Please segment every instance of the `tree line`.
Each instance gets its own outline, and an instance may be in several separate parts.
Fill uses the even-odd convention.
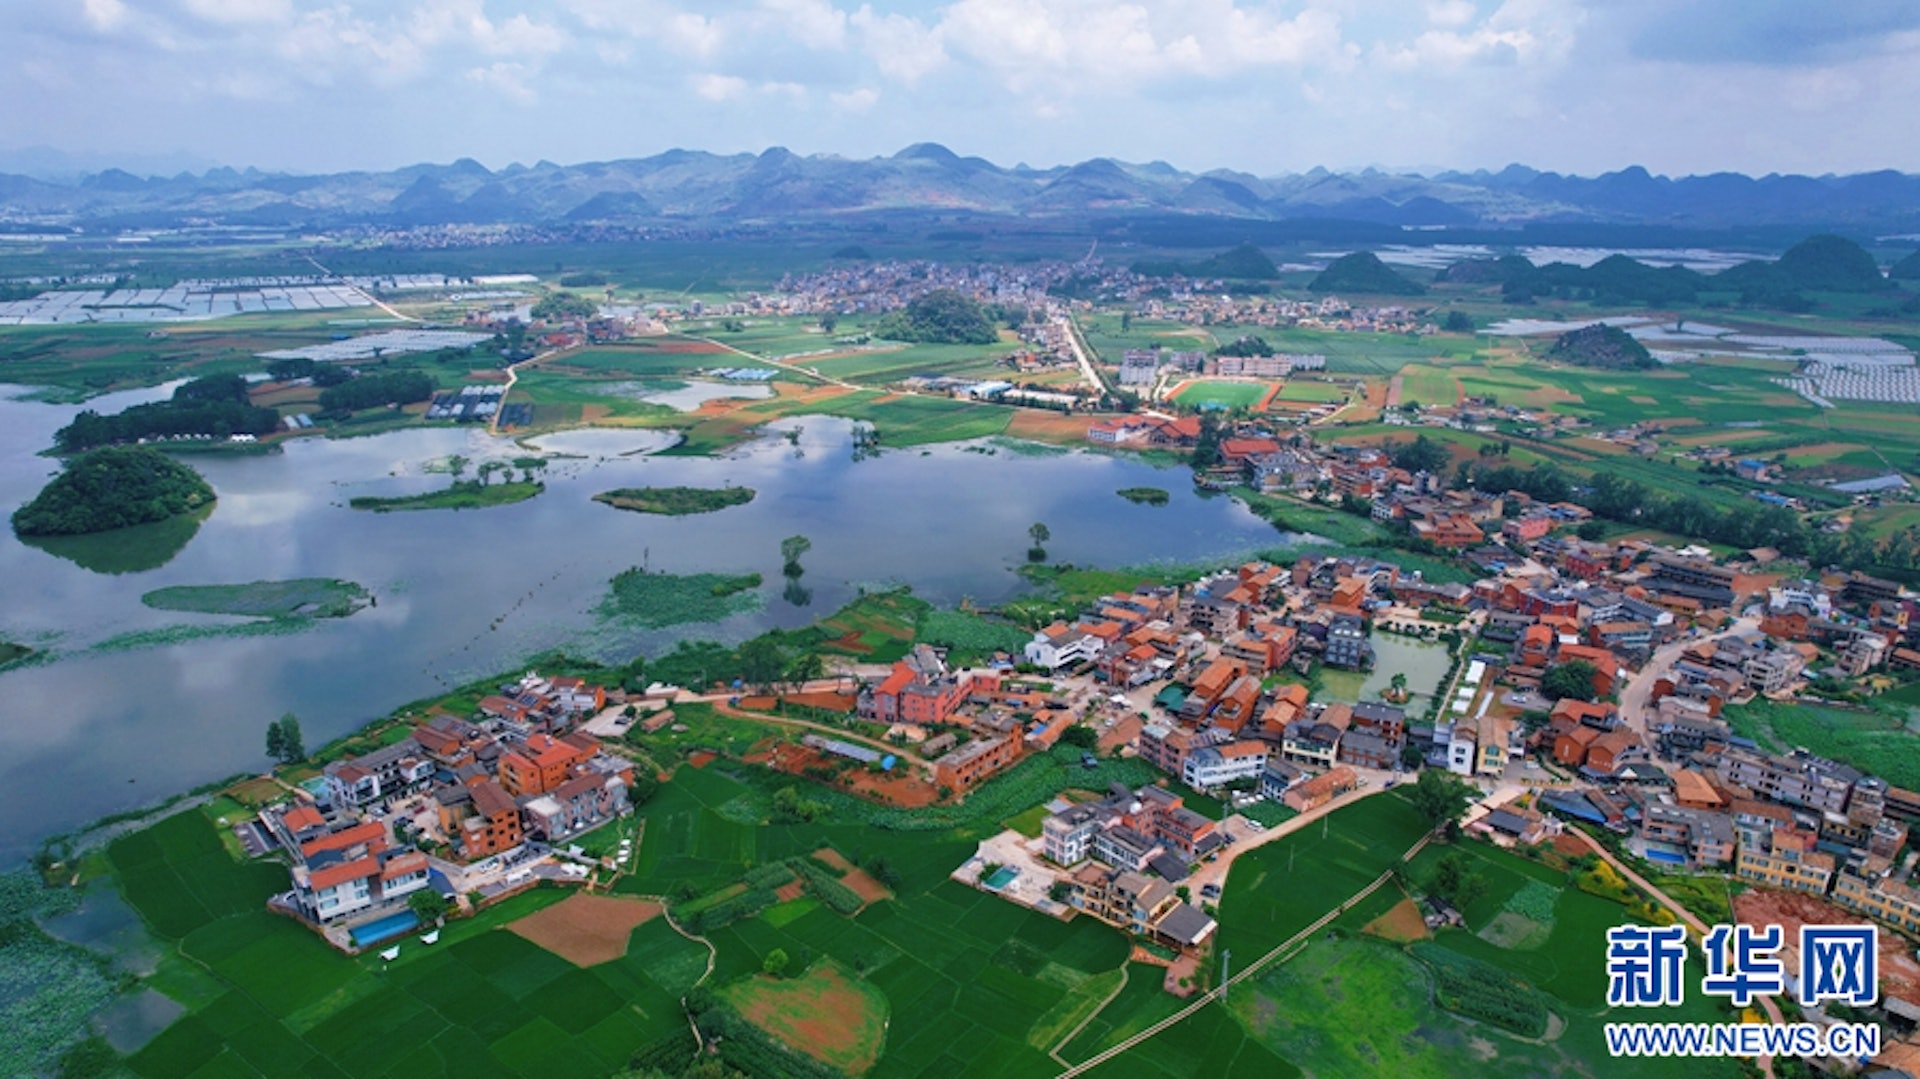
[[[105,415],[86,409],[53,436],[58,451],[71,454],[95,447],[150,438],[197,435],[224,438],[237,434],[266,435],[277,428],[280,418],[276,410],[249,405],[245,379],[235,374],[194,379],[178,387],[169,400],[132,406],[117,414]]]

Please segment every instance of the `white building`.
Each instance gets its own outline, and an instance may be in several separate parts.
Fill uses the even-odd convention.
[[[1093,659],[1103,648],[1105,642],[1100,638],[1061,623],[1054,624],[1036,633],[1022,651],[1027,662],[1051,670]]]
[[[1266,768],[1270,747],[1264,742],[1246,740],[1215,747],[1204,747],[1189,754],[1182,767],[1182,781],[1199,791],[1220,787],[1239,779],[1257,779]]]

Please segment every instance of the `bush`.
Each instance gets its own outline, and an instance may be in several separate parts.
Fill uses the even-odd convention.
[[[749,888],[775,890],[791,882],[794,878],[794,872],[784,863],[774,863],[749,870],[743,878]]]
[[[806,880],[809,888],[829,908],[840,914],[851,914],[859,910],[865,903],[860,896],[840,881],[837,876],[810,858],[795,859],[792,864]]]
[[[752,888],[740,895],[713,904],[688,917],[691,931],[698,933],[706,933],[752,916],[777,902],[777,896],[772,889]]]
[[[1462,1015],[1490,1023],[1526,1037],[1538,1037],[1546,1031],[1549,1012],[1541,995],[1529,986],[1514,979],[1501,969],[1430,943],[1418,943],[1411,950],[1435,975],[1435,999],[1442,1007]]]

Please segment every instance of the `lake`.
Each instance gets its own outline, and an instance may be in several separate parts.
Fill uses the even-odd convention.
[[[476,461],[524,456],[527,450],[477,429],[412,429],[358,439],[303,438],[268,456],[185,456],[219,492],[217,508],[169,562],[145,572],[103,574],[0,533],[0,637],[52,651],[55,660],[0,672],[0,861],[23,856],[44,836],[241,771],[262,769],[265,724],[290,710],[314,747],[411,701],[502,670],[556,646],[609,661],[662,650],[684,636],[740,640],[773,626],[799,626],[844,604],[861,586],[904,583],[935,604],[1003,602],[1019,593],[1029,525],[1045,521],[1053,560],[1106,566],[1222,560],[1289,540],[1229,498],[1197,496],[1183,472],[1098,453],[1018,453],[984,444],[893,450],[856,460],[848,421],[815,418],[779,424],[800,431],[797,443],[773,436],[719,458],[649,456],[673,439],[662,432],[599,430],[548,435],[547,492],[528,502],[480,510],[374,514],[348,509],[351,496],[428,491],[449,481],[429,466],[456,452]],[[240,620],[147,609],[139,597],[160,587],[313,576],[353,579],[375,592],[378,605],[298,634],[184,638],[233,626]],[[719,624],[644,631],[595,615],[613,575],[635,565],[675,572],[762,573],[765,607]],[[0,399],[0,504],[9,514],[57,472],[57,462],[37,455],[78,408]],[[642,485],[749,486],[759,493],[752,502],[720,513],[672,518],[620,511],[589,500],[604,489]],[[803,609],[781,599],[779,539],[797,533],[811,538],[804,580],[813,602]],[[1133,505],[1114,493],[1129,486],[1161,486],[1173,494],[1167,507]],[[165,388],[98,398],[88,406],[103,412],[168,395]],[[126,641],[134,630],[168,643]]]

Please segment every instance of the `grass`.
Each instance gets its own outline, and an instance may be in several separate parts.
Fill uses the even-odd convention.
[[[972,612],[938,609],[930,609],[919,618],[915,631],[915,640],[948,649],[948,663],[954,666],[973,666],[984,662],[997,652],[1017,653],[1027,642],[1030,634],[1016,626]]]
[[[861,1075],[878,1061],[887,1037],[887,997],[834,962],[815,963],[800,977],[788,979],[769,977],[749,978],[726,988],[722,995],[741,1015],[783,1043],[850,1075]]]
[[[28,658],[36,654],[36,650],[27,646],[0,640],[0,667]]]
[[[482,508],[510,504],[528,500],[545,490],[544,484],[512,481],[495,484],[483,484],[478,481],[456,481],[451,487],[442,490],[412,495],[392,497],[361,496],[350,499],[350,508],[383,513],[390,512],[444,509],[461,510]]]
[[[621,509],[644,513],[674,516],[708,513],[747,503],[756,496],[751,488],[730,486],[722,488],[666,487],[622,488],[594,495],[593,500]]]
[[[1280,401],[1310,403],[1337,403],[1347,400],[1351,393],[1350,386],[1337,383],[1296,379],[1291,379],[1286,382],[1274,399]]]
[[[446,927],[437,946],[405,942],[398,962],[343,957],[297,923],[262,910],[266,896],[285,887],[285,868],[273,863],[240,865],[221,847],[206,816],[190,811],[114,842],[109,854],[126,898],[169,947],[162,975],[183,959],[197,972],[190,992],[179,977],[155,975],[154,983],[181,996],[190,1013],[124,1062],[134,1075],[237,1074],[385,1075],[394,1067],[413,1075],[500,1074],[613,1074],[641,1049],[685,1030],[677,1000],[704,962],[704,950],[655,921],[636,928],[627,957],[583,970],[498,927],[566,897],[561,889],[539,888]]]
[[[276,619],[335,618],[348,616],[365,606],[370,597],[365,588],[353,582],[324,578],[306,578],[281,581],[258,581],[234,585],[176,586],[148,592],[141,597],[142,603],[155,609]]]
[[[1000,816],[958,828],[902,832],[861,822],[858,813],[838,809],[820,824],[761,824],[768,788],[795,781],[720,762],[701,769],[682,768],[641,811],[647,821],[634,878],[636,888],[703,894],[739,880],[748,869],[831,846],[858,864],[881,867],[896,897],[848,918],[821,906],[805,910],[776,908],[709,933],[719,952],[714,984],[724,992],[761,982],[760,964],[772,949],[832,961],[858,985],[884,996],[889,1032],[878,1074],[921,1074],[934,1067],[980,1068],[983,1073],[1038,1077],[1058,1071],[1037,1047],[1059,1026],[1063,1002],[1071,1010],[1087,1006],[1082,988],[1093,976],[1115,976],[1128,948],[1120,933],[1084,919],[1065,924],[951,881],[945,876],[971,853],[977,837],[1000,829]],[[973,796],[980,800],[995,790],[992,782]]]
[[[1242,856],[1236,862],[1220,904],[1220,945],[1246,957],[1261,956],[1321,916],[1330,906],[1363,888],[1382,872],[1398,864],[1408,848],[1428,830],[1403,794],[1393,792],[1372,797],[1335,812],[1324,826],[1308,828]]]
[[[1750,704],[1729,706],[1725,716],[1737,733],[1754,739],[1773,752],[1783,752],[1799,746],[1817,755],[1843,761],[1872,774],[1879,775],[1895,786],[1911,789],[1920,782],[1920,755],[1909,709],[1892,707],[1852,709],[1797,703],[1782,703],[1757,699]]]
[[[763,598],[757,593],[762,581],[760,574],[732,575],[709,573],[685,575],[646,572],[636,568],[621,572],[611,581],[609,595],[598,608],[601,616],[649,628],[695,623],[716,622],[758,608]]]
[[[1005,820],[1006,827],[1028,838],[1038,838],[1042,833],[1042,824],[1050,815],[1047,805],[1041,804]]]
[[[1263,400],[1273,388],[1268,382],[1247,382],[1207,379],[1197,379],[1186,384],[1173,398],[1176,403],[1189,408],[1219,408],[1224,409],[1251,408]]]
[[[1171,497],[1170,492],[1161,488],[1141,486],[1118,489],[1117,495],[1133,503],[1160,506],[1168,505]]]

